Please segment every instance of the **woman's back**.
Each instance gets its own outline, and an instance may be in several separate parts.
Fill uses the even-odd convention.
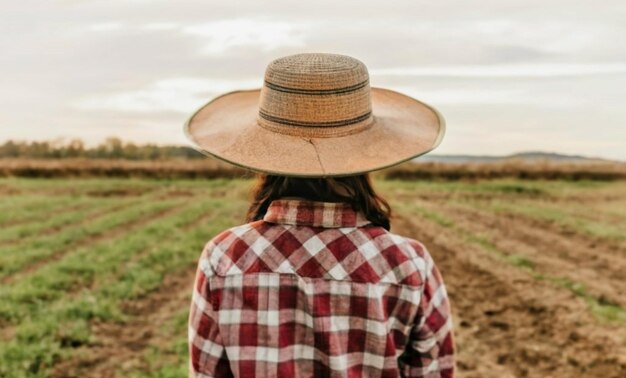
[[[193,114],[185,124],[185,132],[200,152],[259,173],[245,223],[224,231],[207,243],[200,258],[189,321],[190,373],[195,376],[288,377],[378,377],[383,376],[452,377],[454,373],[453,344],[448,298],[441,277],[425,247],[417,241],[390,233],[391,207],[373,188],[368,172],[400,164],[435,149],[445,134],[445,120],[436,109],[416,99],[388,89],[370,87],[366,64],[349,56],[326,53],[301,53],[275,59],[266,68],[262,88],[229,92],[212,99]]]
[[[355,211],[346,203],[281,198],[271,202],[263,219],[226,229],[207,243],[200,258],[189,320],[190,371],[200,377],[228,376],[245,377],[392,377],[405,376],[452,377],[454,369],[452,329],[448,299],[441,277],[426,248],[418,241],[394,234],[368,221],[360,211]]]

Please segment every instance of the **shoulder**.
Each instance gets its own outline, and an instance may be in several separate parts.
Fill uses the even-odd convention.
[[[252,222],[238,225],[223,230],[215,235],[205,243],[200,258],[200,262],[206,275],[213,275],[218,271],[227,271],[236,260],[237,256],[246,252],[249,248],[251,240],[263,235],[268,225],[265,221],[260,220]]]
[[[387,236],[402,253],[411,260],[414,266],[420,273],[422,277],[426,277],[426,272],[430,269],[433,262],[432,258],[428,249],[422,241],[406,236],[397,234],[390,232],[386,232]]]
[[[226,229],[220,232],[211,238],[206,244],[213,244],[217,245],[227,243],[233,239],[240,238],[254,230],[257,230],[262,227],[265,222],[261,220],[248,223],[237,225]]]
[[[400,236],[405,242],[409,247],[411,251],[417,258],[426,259],[430,259],[430,255],[428,250],[425,244],[419,240],[412,238],[404,236]]]
[[[268,224],[261,220],[238,225],[226,229],[213,236],[213,237],[205,243],[205,250],[222,249],[225,247],[229,246],[239,240],[247,240],[263,234]]]
[[[366,233],[371,242],[375,252],[369,253],[375,258],[372,260],[376,265],[383,266],[388,273],[383,276],[383,281],[396,282],[413,286],[421,286],[425,278],[430,262],[428,251],[422,242],[413,238],[391,232],[381,227],[365,227],[360,229]],[[366,251],[365,245],[361,247]]]

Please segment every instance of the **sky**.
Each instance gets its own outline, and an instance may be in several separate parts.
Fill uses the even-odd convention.
[[[435,1],[265,1],[53,0],[43,1],[21,0],[0,4],[0,140],[44,140],[80,138],[92,146],[113,135],[127,141],[166,144],[187,144],[181,126],[196,109],[214,97],[230,90],[260,88],[267,63],[279,57],[304,52],[324,52],[349,55],[367,64],[371,86],[389,88],[409,95],[440,109],[447,122],[447,133],[436,154],[503,155],[526,151],[542,151],[626,160],[626,1],[527,0]]]

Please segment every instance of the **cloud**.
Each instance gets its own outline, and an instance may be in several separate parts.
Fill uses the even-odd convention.
[[[427,2],[399,0],[391,8],[387,2],[365,1],[357,8],[350,2],[297,3],[288,0],[220,2],[190,0],[183,7],[166,0],[127,0],[93,1],[69,0],[62,2],[7,2],[0,14],[0,23],[8,31],[0,34],[3,68],[0,72],[0,125],[0,140],[18,135],[28,138],[64,135],[94,139],[114,133],[146,140],[174,141],[181,132],[179,126],[191,112],[214,96],[230,90],[261,86],[264,66],[277,57],[304,51],[324,51],[350,55],[362,60],[370,68],[372,83],[398,90],[441,108],[450,124],[447,144],[456,152],[491,148],[489,138],[465,139],[465,132],[496,131],[506,139],[495,144],[503,150],[537,148],[532,139],[558,144],[567,137],[580,153],[598,153],[624,158],[624,149],[613,145],[624,129],[626,85],[626,45],[614,42],[626,32],[626,21],[621,0],[608,0],[600,5],[590,2],[523,0],[485,0],[468,12],[465,1]],[[573,140],[589,141],[589,145],[574,144]],[[518,139],[520,132],[534,137]]]
[[[147,23],[139,26],[140,29],[146,31],[165,31],[176,30],[180,28],[180,25],[176,23],[172,22],[154,22],[152,23]]]
[[[449,77],[490,78],[536,78],[547,77],[580,76],[604,74],[618,74],[626,72],[626,63],[595,63],[587,64],[565,63],[530,63],[526,64],[463,65],[451,66],[428,66],[406,67],[393,67],[381,69],[373,69],[369,70],[370,74],[375,75],[404,76]]]
[[[526,90],[516,89],[502,89],[504,90],[450,88],[446,89],[442,89],[420,90],[415,87],[407,86],[398,87],[394,85],[393,89],[436,106],[443,105],[473,105],[496,104],[514,104],[524,100],[527,96]]]
[[[312,26],[312,22],[286,22],[270,18],[261,19],[251,18],[239,18],[199,23],[183,24],[172,22],[149,22],[133,25],[127,25],[117,22],[104,22],[86,25],[86,31],[102,33],[123,31],[127,34],[146,33],[173,32],[179,35],[200,40],[202,53],[213,55],[218,55],[228,50],[236,48],[258,49],[265,52],[287,47],[301,47],[306,46],[305,38]]]
[[[137,113],[152,113],[165,112],[190,113],[204,103],[219,94],[238,89],[260,87],[261,83],[259,80],[232,80],[188,78],[182,77],[162,80],[156,82],[142,89],[106,95],[95,96],[76,101],[74,107],[84,110],[104,110]]]
[[[123,25],[121,23],[117,22],[101,22],[103,23],[98,23],[89,25],[87,28],[89,31],[96,32],[105,32],[118,31],[122,29],[123,29]]]
[[[259,48],[264,51],[269,51],[284,47],[305,47],[305,33],[309,23],[289,23],[276,20],[232,19],[191,25],[182,28],[182,33],[199,37],[204,40],[203,52],[210,54],[218,54],[235,47],[248,47]]]
[[[547,53],[565,55],[569,54],[590,53],[610,48],[610,41],[624,29],[613,24],[587,20],[583,23],[566,19],[538,17],[529,18],[522,16],[510,16],[506,18],[489,18],[470,20],[449,19],[444,21],[430,21],[417,24],[405,23],[396,26],[414,34],[431,32],[434,38],[459,42],[472,45],[495,46],[505,45],[535,49]]]

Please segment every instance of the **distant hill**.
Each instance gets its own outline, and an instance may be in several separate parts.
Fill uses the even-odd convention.
[[[501,162],[509,160],[519,160],[528,162],[537,161],[542,161],[565,162],[572,163],[611,162],[624,163],[624,162],[578,155],[568,155],[556,153],[533,151],[529,152],[522,152],[509,155],[498,156],[490,155],[446,155],[428,154],[412,160],[418,162],[432,162],[455,163],[474,163],[497,162]]]

